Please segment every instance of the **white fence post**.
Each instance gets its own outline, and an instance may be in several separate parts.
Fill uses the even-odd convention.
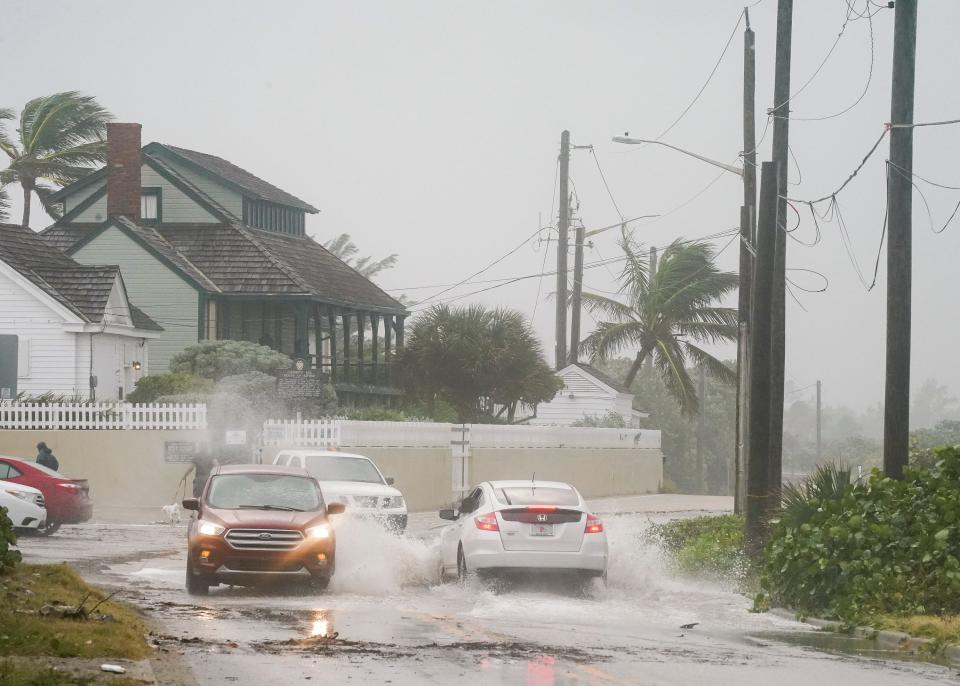
[[[91,404],[79,403],[48,404],[4,402],[0,402],[0,430],[145,430],[166,429],[173,430],[206,429],[207,409],[205,404],[142,404],[134,405],[127,403],[108,402]]]

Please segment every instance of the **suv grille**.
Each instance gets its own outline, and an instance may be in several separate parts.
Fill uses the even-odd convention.
[[[239,550],[263,550],[286,551],[296,548],[304,538],[301,532],[294,530],[255,529],[233,529],[226,533],[225,539],[232,547]]]

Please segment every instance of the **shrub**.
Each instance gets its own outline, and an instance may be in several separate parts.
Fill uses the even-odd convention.
[[[773,600],[803,612],[820,613],[846,621],[861,621],[875,615],[947,614],[960,612],[960,524],[960,448],[947,448],[936,451],[938,460],[934,468],[908,467],[902,480],[891,480],[875,469],[867,483],[854,484],[839,497],[825,497],[816,501],[805,522],[787,515],[774,525],[765,558],[763,584]]]
[[[622,415],[612,411],[608,411],[605,415],[600,416],[594,415],[584,415],[583,418],[572,423],[571,426],[578,427],[605,428],[626,428],[626,423]]]
[[[742,581],[748,568],[743,551],[744,543],[744,521],[741,515],[728,514],[717,516],[706,516],[676,520],[652,526],[647,534],[648,540],[659,544],[679,570],[687,574],[727,581]]]
[[[163,396],[172,396],[186,394],[202,394],[210,392],[213,386],[211,381],[186,372],[173,372],[146,376],[138,381],[134,390],[127,396],[126,401],[133,403],[153,403]]]
[[[13,528],[13,523],[7,515],[7,509],[0,506],[0,574],[10,571],[21,559],[21,553],[17,550],[12,549],[16,542],[16,537]]]
[[[277,370],[288,368],[292,362],[289,357],[268,347],[245,341],[221,340],[203,342],[185,349],[171,360],[170,368],[171,372],[185,372],[216,381],[225,377],[253,372],[275,375]]]

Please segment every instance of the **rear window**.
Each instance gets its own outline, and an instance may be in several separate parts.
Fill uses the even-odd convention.
[[[380,484],[384,483],[380,473],[369,459],[355,457],[316,455],[306,455],[306,471],[320,481],[347,481]]]
[[[572,489],[549,487],[522,486],[524,487],[507,487],[495,489],[496,496],[503,504],[520,506],[539,505],[574,506],[579,505],[579,497]]]
[[[312,511],[320,509],[322,502],[318,488],[312,479],[293,475],[261,474],[227,474],[214,476],[211,482],[207,500],[209,506],[216,509],[243,509],[247,508],[284,509],[299,511]]]

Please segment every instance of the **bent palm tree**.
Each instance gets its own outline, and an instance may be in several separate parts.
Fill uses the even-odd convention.
[[[353,268],[363,276],[370,279],[380,272],[394,267],[399,258],[395,253],[379,260],[369,257],[357,258],[356,256],[359,250],[352,240],[349,234],[344,233],[322,244],[325,248]]]
[[[625,236],[621,244],[626,258],[618,289],[627,302],[591,293],[583,293],[583,303],[591,312],[600,314],[613,321],[602,321],[596,330],[581,343],[581,351],[595,360],[603,360],[625,348],[634,347],[639,349],[624,382],[629,388],[646,357],[652,356],[659,374],[685,414],[697,413],[699,404],[693,382],[686,368],[687,363],[704,366],[715,377],[732,383],[736,374],[719,360],[701,348],[697,343],[715,343],[736,340],[737,312],[736,308],[716,307],[715,303],[738,286],[737,274],[717,269],[713,247],[705,243],[674,241],[663,253],[654,276],[650,279],[647,261],[639,254],[639,247]]]
[[[23,191],[23,226],[29,226],[31,196],[35,192],[50,216],[56,219],[58,214],[48,198],[53,191],[44,181],[63,186],[75,182],[92,171],[92,166],[105,161],[106,154],[105,131],[111,115],[91,97],[71,91],[34,99],[26,104],[20,115],[17,141],[2,129],[3,120],[14,120],[14,110],[0,108],[0,149],[11,159],[8,168],[0,172],[0,184],[19,183]]]

